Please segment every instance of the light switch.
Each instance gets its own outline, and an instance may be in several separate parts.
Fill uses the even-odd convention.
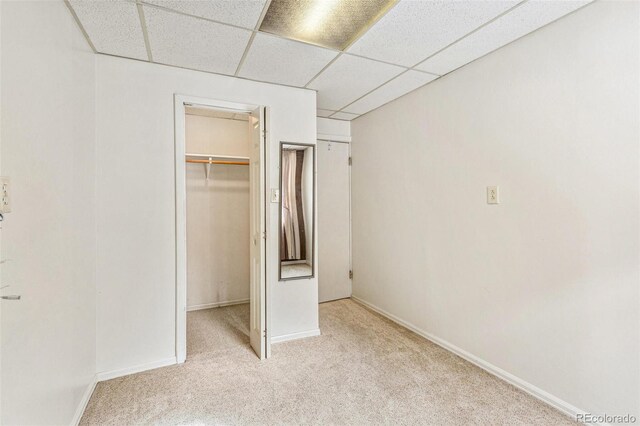
[[[11,212],[11,207],[10,186],[10,177],[0,177],[0,212],[2,214]]]
[[[487,203],[490,204],[499,204],[499,187],[497,186],[488,186],[487,189]]]
[[[280,199],[280,196],[279,189],[271,189],[271,195],[270,200],[271,198],[271,203],[279,203]]]

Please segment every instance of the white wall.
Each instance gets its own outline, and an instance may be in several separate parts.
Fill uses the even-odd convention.
[[[322,139],[326,139],[329,137],[340,137],[335,140],[346,140],[348,141],[351,135],[351,121],[338,120],[320,117],[317,117],[317,130],[318,138]]]
[[[597,2],[352,122],[353,237],[354,295],[430,334],[500,368],[574,406],[595,413],[640,415],[639,221],[639,2]],[[487,205],[485,191],[487,185],[500,185],[501,205]]]
[[[186,149],[188,153],[200,153],[205,154],[214,153],[218,155],[232,155],[245,157],[249,157],[250,153],[250,127],[247,121],[235,120],[204,116],[187,114],[185,121]]]
[[[2,259],[13,259],[2,266],[2,283],[11,285],[3,294],[22,294],[21,302],[2,301],[2,424],[70,424],[94,378],[96,353],[95,316],[96,303],[95,280],[96,237],[95,228],[95,58],[63,2],[7,2],[2,2],[1,40],[2,76],[2,173],[11,177],[13,189],[13,208],[2,223]]]
[[[186,163],[187,247],[187,309],[207,308],[213,305],[249,300],[250,263],[249,242],[249,167],[234,165],[210,165],[210,178],[206,180],[205,165],[197,163]],[[187,115],[185,120],[186,152],[195,153],[249,157],[251,137],[249,122],[193,115]]]
[[[278,144],[280,140],[313,143],[316,137],[315,91],[290,88],[106,56],[97,56],[97,133],[98,155],[97,183],[98,205],[98,261],[97,366],[100,373],[171,359],[175,354],[175,257],[174,148],[174,93],[216,99],[269,106],[268,160],[271,165],[268,171],[268,187],[278,188]],[[270,333],[272,337],[318,330],[317,279],[277,283],[278,240],[278,204],[269,204],[267,254],[269,263]]]
[[[2,154],[2,109],[2,101],[1,103],[2,95],[2,56],[1,52],[2,40],[2,30],[1,32],[2,24],[2,2],[0,2],[0,175],[2,172],[1,162]],[[3,416],[2,405],[2,387],[1,383],[2,377],[2,351],[0,347],[0,424],[2,421]],[[0,344],[2,341],[2,304],[0,299]],[[0,227],[0,254],[2,253],[1,244],[2,236],[1,225]],[[0,279],[2,276],[1,271],[0,273]]]

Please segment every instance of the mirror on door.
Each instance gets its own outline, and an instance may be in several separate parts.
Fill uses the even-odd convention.
[[[280,254],[280,280],[288,280],[314,277],[314,223],[315,215],[314,211],[315,189],[315,145],[284,142],[280,143],[280,236],[279,240]]]

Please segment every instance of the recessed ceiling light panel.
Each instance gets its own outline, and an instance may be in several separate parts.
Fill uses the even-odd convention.
[[[271,33],[284,37],[338,50],[344,50],[349,46],[395,4],[398,0],[272,0],[260,27],[260,31]]]

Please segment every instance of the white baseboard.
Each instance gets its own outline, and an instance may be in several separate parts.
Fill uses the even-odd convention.
[[[309,337],[319,336],[321,334],[319,329],[295,333],[278,336],[271,337],[271,343],[279,343]]]
[[[97,373],[96,377],[98,382],[104,381],[141,372],[150,370],[171,365],[177,364],[177,360],[175,356],[173,357],[164,359],[131,367],[126,368],[122,369],[103,372]]]
[[[75,413],[72,420],[71,425],[74,426],[78,426],[84,413],[97,384],[97,378],[94,374],[90,383],[88,384],[84,394],[78,405]]]
[[[230,301],[218,302],[203,304],[188,306],[186,311],[194,311],[213,308],[243,304],[249,303],[251,299],[242,299]]]
[[[379,308],[378,307],[355,296],[351,296],[354,301],[374,311],[396,323],[406,328],[477,366],[520,389],[571,417],[575,420],[577,414],[586,412],[549,393],[486,361],[466,351],[407,322]]]

